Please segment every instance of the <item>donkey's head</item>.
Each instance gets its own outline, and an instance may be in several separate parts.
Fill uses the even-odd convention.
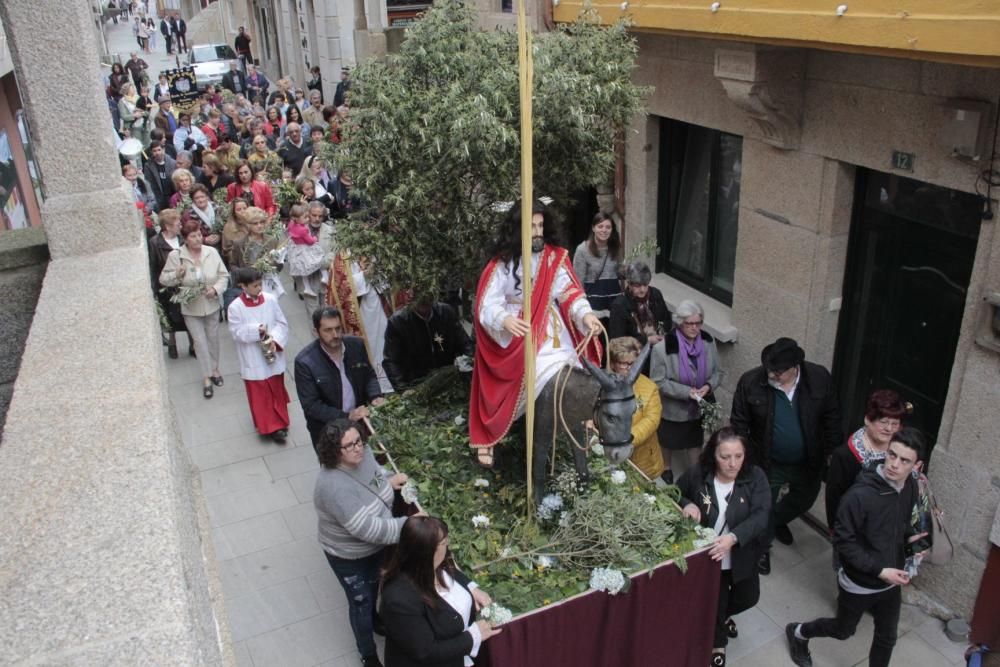
[[[607,459],[614,464],[624,463],[631,455],[633,451],[631,428],[636,405],[633,386],[650,352],[648,343],[636,358],[627,374],[621,375],[603,370],[585,358],[581,359],[583,364],[600,385],[600,390],[595,408],[594,420],[600,435],[600,439]]]

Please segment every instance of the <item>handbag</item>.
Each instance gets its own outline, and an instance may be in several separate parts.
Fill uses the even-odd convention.
[[[943,513],[936,501],[926,476],[921,475],[919,485],[921,495],[926,494],[929,508],[927,524],[931,545],[929,551],[924,557],[924,561],[936,565],[944,565],[952,559],[955,548],[943,522]]]

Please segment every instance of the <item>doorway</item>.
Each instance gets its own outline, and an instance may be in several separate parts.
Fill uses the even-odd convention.
[[[981,208],[978,197],[890,174],[858,169],[855,203],[845,277],[843,311],[838,330],[834,368],[839,387],[845,432],[852,432],[863,424],[864,403],[872,390],[886,388],[895,390],[915,408],[907,423],[923,430],[932,449],[937,439],[961,326],[979,232]]]

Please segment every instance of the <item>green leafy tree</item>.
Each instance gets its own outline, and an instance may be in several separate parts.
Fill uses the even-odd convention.
[[[361,215],[338,227],[338,242],[355,254],[370,257],[378,271],[393,283],[427,295],[460,285],[474,284],[502,213],[495,204],[515,200],[520,188],[519,92],[516,33],[477,30],[475,11],[458,0],[440,0],[411,28],[399,54],[364,64],[353,73],[350,121],[343,130],[343,142],[328,156],[352,175],[356,192],[377,213]],[[533,36],[534,185],[536,196],[548,195],[564,206],[573,192],[606,179],[614,163],[616,137],[642,106],[643,89],[630,82],[638,48],[623,23],[601,28],[592,14],[585,14],[574,24],[556,31]]]

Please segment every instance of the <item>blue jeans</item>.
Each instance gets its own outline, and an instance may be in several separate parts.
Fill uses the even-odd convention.
[[[324,552],[333,571],[345,591],[349,607],[349,620],[356,642],[357,648],[362,657],[366,657],[376,655],[373,628],[380,569],[383,553],[380,551],[370,556],[359,559],[344,559]]]

